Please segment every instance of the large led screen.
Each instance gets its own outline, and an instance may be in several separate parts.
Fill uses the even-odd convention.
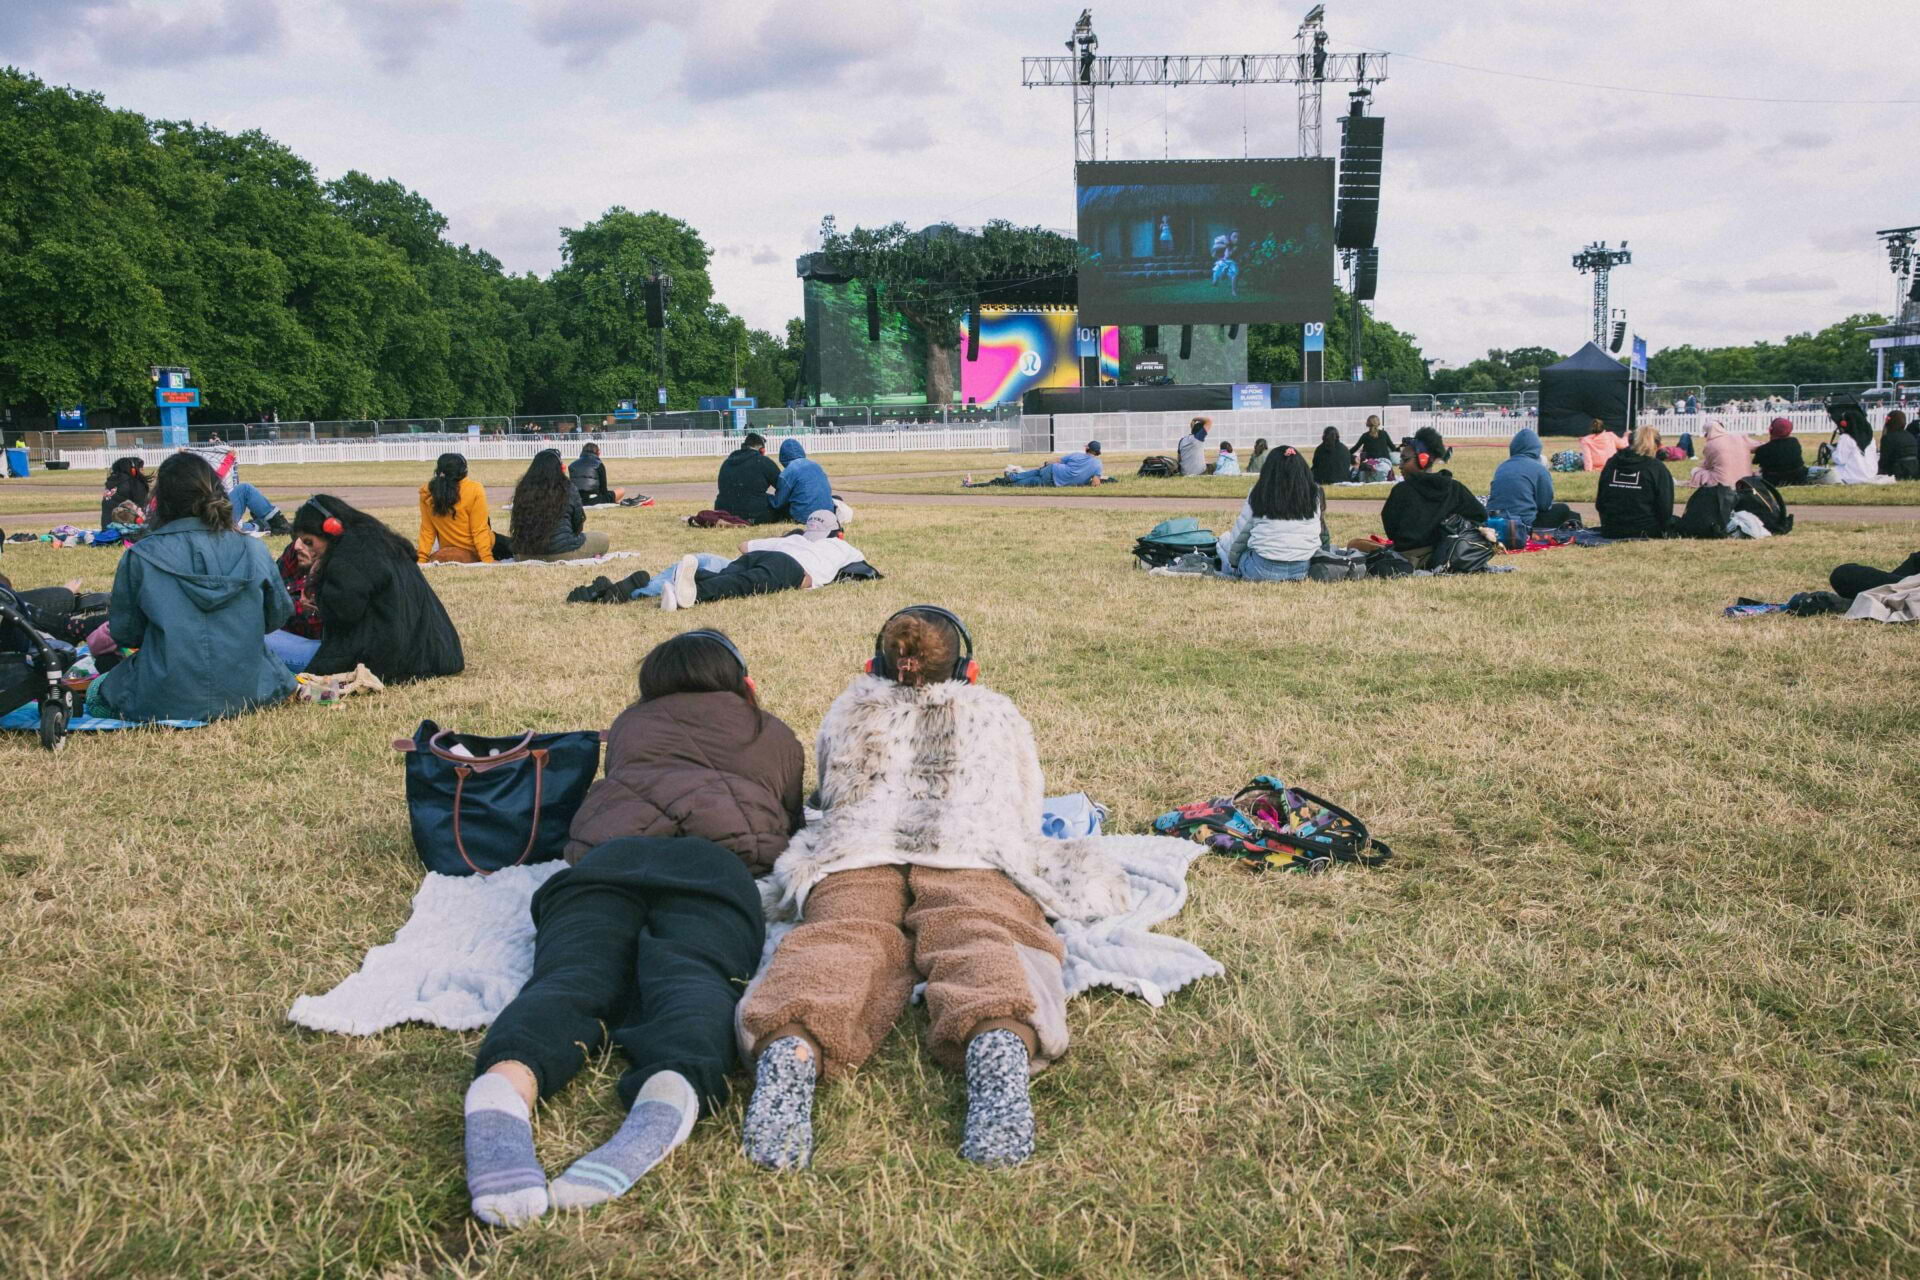
[[[1332,305],[1335,165],[1329,158],[1224,161],[1096,162],[1078,165],[1079,313],[1087,324],[1195,324],[1292,323],[1329,319]]]
[[[978,360],[965,360],[966,325],[963,321],[959,329],[961,392],[963,401],[983,405],[1017,402],[1030,389],[1049,387],[1078,387],[1081,382],[1075,339],[1075,314],[1070,310],[1033,312],[987,307],[981,313]]]

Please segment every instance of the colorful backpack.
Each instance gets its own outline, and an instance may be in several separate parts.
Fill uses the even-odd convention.
[[[1233,797],[1187,805],[1154,819],[1155,833],[1190,838],[1215,853],[1244,859],[1258,869],[1271,867],[1300,872],[1325,871],[1335,862],[1378,867],[1393,857],[1390,847],[1372,837],[1365,824],[1350,812],[1304,790],[1288,787],[1273,776],[1258,776]]]
[[[1577,450],[1562,450],[1554,453],[1551,460],[1551,470],[1558,472],[1576,472],[1583,469],[1584,462],[1582,453]]]

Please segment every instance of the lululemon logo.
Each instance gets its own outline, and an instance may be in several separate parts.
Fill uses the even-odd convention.
[[[1029,350],[1022,355],[1020,366],[1022,374],[1030,377],[1038,375],[1041,370],[1041,358],[1037,352]]]

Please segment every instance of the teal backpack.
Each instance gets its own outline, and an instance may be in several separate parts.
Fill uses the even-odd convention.
[[[1213,531],[1200,528],[1197,518],[1177,517],[1162,522],[1136,541],[1133,555],[1149,568],[1169,564],[1183,555],[1195,553],[1212,556],[1217,554],[1217,536]]]

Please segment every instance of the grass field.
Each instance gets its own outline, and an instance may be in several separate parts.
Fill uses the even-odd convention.
[[[1260,586],[1146,576],[1127,565],[1137,514],[867,505],[853,531],[885,581],[699,608],[693,621],[726,629],[748,655],[767,704],[807,741],[891,609],[929,599],[956,607],[975,628],[987,677],[1030,716],[1053,793],[1084,789],[1112,807],[1115,831],[1271,771],[1352,806],[1400,853],[1383,871],[1252,878],[1214,859],[1195,864],[1192,901],[1168,930],[1204,945],[1229,971],[1154,1008],[1104,991],[1072,1003],[1073,1053],[1034,1084],[1041,1148],[1022,1170],[984,1174],[957,1159],[963,1087],[920,1055],[917,1008],[858,1078],[821,1094],[815,1171],[770,1177],[738,1155],[739,1098],[621,1202],[505,1235],[472,1224],[462,1177],[460,1099],[478,1037],[409,1027],[361,1041],[294,1030],[284,1018],[294,996],[333,987],[404,920],[418,877],[392,739],[425,717],[480,733],[605,726],[628,699],[645,649],[692,623],[652,608],[564,606],[591,567],[432,570],[468,649],[466,675],[325,708],[292,705],[191,732],[79,736],[50,757],[20,734],[1,739],[0,920],[8,980],[0,989],[0,1276],[581,1277],[759,1275],[1645,1275],[1896,1276],[1920,1273],[1920,886],[1915,637],[1895,628],[1829,619],[1722,619],[1735,595],[1780,599],[1849,559],[1888,564],[1911,552],[1909,528],[1831,523],[1769,541],[1618,546],[1523,556],[1501,577]],[[616,1127],[616,1059],[587,1072],[535,1119],[541,1157],[554,1172]],[[646,567],[738,537],[677,525],[695,503],[594,515]],[[0,563],[19,585],[110,580],[116,552],[24,548]],[[1336,538],[1368,532],[1360,517],[1334,515]]]

